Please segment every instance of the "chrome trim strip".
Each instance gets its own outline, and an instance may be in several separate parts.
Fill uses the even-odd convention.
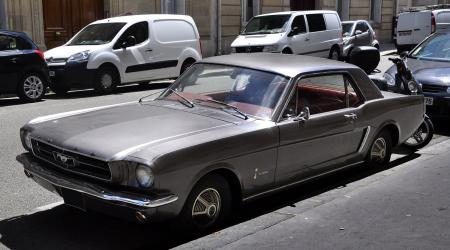
[[[283,190],[292,186],[298,185],[304,182],[335,172],[350,167],[358,165],[364,163],[364,161],[360,161],[352,164],[346,165],[336,169],[316,175],[294,182],[278,187],[269,190],[253,195],[247,197],[242,199],[243,202],[256,198],[263,195]]]
[[[117,202],[143,208],[153,208],[169,204],[178,200],[178,196],[172,194],[162,197],[154,199],[150,197],[145,197],[145,195],[140,195],[125,193],[120,193],[112,191],[97,185],[69,178],[64,178],[55,173],[49,171],[43,168],[32,160],[30,154],[26,153],[21,155],[17,156],[17,160],[22,163],[24,168],[31,176],[31,178],[39,184],[40,183],[34,179],[38,178],[55,186],[64,188],[95,197],[108,202]]]
[[[368,137],[370,133],[371,128],[372,127],[368,126],[362,142],[358,151],[358,153],[361,153],[366,143],[367,143]]]

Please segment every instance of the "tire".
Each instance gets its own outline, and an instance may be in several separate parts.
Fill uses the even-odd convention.
[[[96,74],[94,81],[94,88],[96,93],[101,94],[109,94],[113,92],[115,90],[116,86],[120,84],[119,82],[119,78],[115,70],[115,69],[110,66],[103,66],[101,67],[100,67]]]
[[[192,66],[195,62],[194,60],[188,60],[184,61],[181,67],[180,71],[180,75],[182,75],[188,68]]]
[[[292,50],[288,48],[287,48],[283,49],[284,50],[280,53],[285,54],[293,54]]]
[[[226,179],[220,175],[212,174],[201,179],[192,190],[187,199],[180,215],[180,219],[184,228],[188,230],[193,230],[197,232],[209,232],[217,228],[224,223],[230,214],[232,206],[232,196],[230,186]]]
[[[47,84],[46,83],[45,79],[41,74],[33,72],[29,72],[24,75],[20,81],[17,87],[17,93],[20,99],[27,102],[35,102],[41,100],[42,98],[45,94]]]
[[[369,151],[366,157],[366,163],[371,167],[380,168],[384,168],[389,164],[392,152],[392,139],[391,135],[388,130],[383,130],[377,135],[373,141],[370,146]]]
[[[329,59],[336,60],[340,60],[340,54],[339,49],[335,48],[337,47],[332,47],[332,49],[330,51],[329,55]]]
[[[409,149],[413,150],[417,150],[424,147],[425,146],[432,140],[434,132],[434,127],[430,119],[431,118],[426,117],[423,122],[420,126],[408,140],[403,143],[403,147],[404,146]]]

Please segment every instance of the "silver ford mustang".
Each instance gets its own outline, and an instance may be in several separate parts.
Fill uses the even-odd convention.
[[[24,166],[26,175],[44,187],[62,196],[66,204],[85,210],[92,210],[145,222],[178,217],[184,226],[198,230],[207,230],[223,222],[230,213],[235,203],[249,201],[278,191],[321,175],[354,165],[382,167],[389,162],[392,148],[409,138],[424,119],[424,101],[422,96],[408,96],[379,91],[364,72],[355,66],[340,62],[312,57],[261,53],[229,55],[209,58],[195,64],[157,98],[145,97],[137,102],[82,110],[36,118],[21,128],[21,140],[27,152],[16,157]]]

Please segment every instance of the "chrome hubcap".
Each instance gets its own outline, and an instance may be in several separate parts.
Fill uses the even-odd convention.
[[[203,226],[207,226],[213,223],[217,218],[220,212],[221,206],[221,199],[220,195],[216,189],[209,188],[202,191],[197,197],[194,202],[192,210],[192,217],[197,224]]]
[[[112,76],[108,74],[104,74],[103,76],[102,74],[101,81],[101,86],[105,89],[110,88],[112,86],[113,82]]]
[[[373,144],[371,150],[371,159],[374,161],[381,162],[385,159],[386,155],[387,148],[386,146],[386,142],[384,138],[380,137],[381,138],[377,138],[375,142]]]
[[[27,97],[31,99],[35,99],[40,97],[43,93],[44,89],[44,86],[42,81],[39,77],[35,76],[30,76],[25,79],[23,89],[24,87],[24,92]]]

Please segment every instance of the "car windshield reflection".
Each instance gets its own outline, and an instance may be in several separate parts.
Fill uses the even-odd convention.
[[[87,25],[81,32],[76,35],[68,45],[70,46],[79,45],[99,45],[109,43],[116,35],[125,25],[127,23],[102,23],[98,24]]]
[[[422,60],[441,61],[446,61],[446,62],[450,61],[450,33],[436,33],[430,37],[421,44],[415,49],[411,52],[410,57],[416,59]]]
[[[272,118],[275,107],[279,100],[281,95],[289,82],[289,78],[279,75],[273,73],[238,67],[209,64],[196,64],[189,69],[189,71],[182,75],[170,88],[176,91],[189,100],[202,105],[224,108],[225,104],[239,112],[263,119],[268,119]],[[158,99],[179,100],[180,97],[172,91],[165,91]]]

